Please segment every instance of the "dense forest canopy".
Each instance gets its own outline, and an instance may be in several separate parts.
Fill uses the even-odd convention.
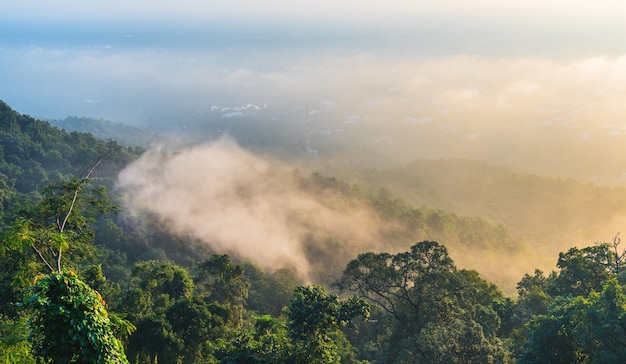
[[[254,155],[231,140],[175,150],[126,146],[82,132],[68,132],[17,112],[0,101],[0,188],[2,197],[0,263],[0,362],[91,363],[481,363],[618,362],[626,356],[625,248],[614,225],[600,223],[623,213],[624,190],[521,174],[502,168],[466,160],[418,160],[403,168],[339,170],[314,161],[296,168],[277,158]],[[556,216],[563,224],[550,227]]]

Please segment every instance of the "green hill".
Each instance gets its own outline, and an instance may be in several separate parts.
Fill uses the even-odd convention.
[[[22,193],[32,192],[51,181],[58,181],[62,176],[79,175],[103,153],[108,150],[116,150],[115,154],[108,158],[97,173],[102,176],[111,176],[129,162],[140,149],[124,148],[113,141],[105,142],[98,140],[92,134],[77,132],[67,132],[51,126],[48,122],[35,119],[27,115],[20,114],[13,110],[5,103],[0,100],[0,179],[6,188]]]
[[[598,241],[606,241],[622,230],[626,221],[626,188],[599,186],[570,179],[551,178],[520,173],[508,168],[479,161],[459,159],[424,159],[414,161],[402,167],[383,169],[364,168],[352,169],[342,167],[327,167],[328,173],[361,186],[366,190],[372,192],[383,186],[396,196],[413,205],[439,209],[463,216],[479,217],[507,227],[512,234],[521,238],[538,255],[526,264],[547,268],[552,264],[550,260],[541,257],[551,257],[570,246],[586,246]]]
[[[79,117],[73,116],[62,119],[49,120],[50,124],[68,132],[76,131],[91,134],[96,138],[103,141],[113,140],[123,145],[134,146],[147,146],[157,140],[158,137],[152,132],[120,123],[116,123],[108,120],[85,117]]]

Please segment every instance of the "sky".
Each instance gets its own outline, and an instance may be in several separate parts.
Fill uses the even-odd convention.
[[[146,104],[139,108],[110,102],[108,109],[99,96],[114,88],[120,96],[126,91],[154,100],[153,94],[163,95],[159,88],[169,89],[184,88],[185,78],[202,79],[213,68],[237,77],[240,73],[268,71],[265,78],[300,70],[303,75],[308,67],[334,67],[333,61],[344,63],[365,58],[413,62],[416,58],[467,55],[478,57],[551,60],[560,58],[619,57],[626,48],[624,15],[626,6],[616,0],[582,1],[508,1],[482,0],[469,2],[456,0],[386,1],[383,6],[377,1],[318,1],[306,3],[282,0],[260,1],[132,1],[27,1],[2,1],[0,16],[0,80],[9,90],[0,97],[22,111],[39,117],[52,118],[85,113],[125,122],[144,123],[154,115],[142,115]],[[188,90],[176,90],[178,95],[186,91],[190,95],[213,95],[209,82],[221,89],[231,87],[211,78],[199,91],[190,80]],[[165,72],[170,74],[169,85],[162,84]],[[149,84],[149,89],[137,88],[137,84]],[[101,101],[97,111],[92,101]],[[124,95],[121,100],[131,100]]]
[[[226,2],[185,0],[178,1],[158,0],[154,1],[136,0],[131,3],[119,0],[107,1],[96,1],[64,0],[52,2],[44,0],[27,0],[18,2],[5,1],[3,5],[3,18],[10,19],[18,18],[40,20],[50,20],[54,18],[65,21],[80,20],[126,19],[132,20],[145,19],[167,21],[179,19],[183,20],[208,19],[221,17],[232,18],[260,17],[272,19],[277,17],[301,19],[336,19],[349,22],[369,21],[386,19],[393,20],[413,18],[422,14],[444,18],[475,19],[482,21],[489,19],[516,19],[525,24],[532,19],[538,22],[555,25],[572,22],[584,25],[590,23],[599,23],[609,21],[619,21],[624,9],[623,2],[616,0],[556,0],[548,2],[536,0],[521,1],[513,0],[479,0],[470,2],[455,0],[425,0],[417,2],[406,0],[392,0],[384,2],[369,0],[365,1],[347,0],[340,2],[325,0],[310,2],[298,2],[283,0],[273,0],[260,2],[251,0],[235,0]]]
[[[296,122],[309,110],[331,130],[339,129],[372,141],[393,153],[404,149],[405,160],[418,157],[468,157],[508,163],[530,171],[580,177],[581,169],[602,164],[597,161],[609,158],[604,171],[584,171],[585,179],[622,180],[626,169],[609,149],[626,131],[622,104],[626,91],[626,23],[622,19],[626,6],[616,0],[498,1],[494,0],[462,1],[457,0],[391,1],[318,1],[306,3],[280,0],[260,1],[106,1],[3,1],[0,21],[0,98],[20,112],[44,119],[59,119],[68,116],[88,116],[149,128],[188,128],[216,117],[215,110],[234,110],[250,104],[262,109],[266,118]],[[559,140],[553,159],[531,154],[523,148],[528,139],[513,137],[521,132],[527,137]],[[405,140],[429,128],[444,140],[429,153],[412,150]],[[562,156],[572,155],[575,143],[585,143],[602,153],[582,153],[585,163],[562,162]],[[513,145],[520,152],[504,154],[501,147]],[[471,140],[481,140],[482,145],[466,149]],[[495,147],[488,139],[504,141]]]

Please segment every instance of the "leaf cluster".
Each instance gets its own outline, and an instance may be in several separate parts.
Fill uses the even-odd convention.
[[[55,273],[40,277],[37,281],[29,290],[29,294],[25,302],[25,307],[31,310],[33,317],[31,325],[34,331],[34,349],[37,354],[48,359],[53,363],[127,363],[122,344],[113,334],[113,327],[105,308],[105,304],[100,295],[80,280],[75,274],[69,272]]]

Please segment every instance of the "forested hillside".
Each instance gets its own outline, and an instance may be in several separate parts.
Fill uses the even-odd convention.
[[[123,124],[101,119],[97,119],[85,117],[68,117],[64,119],[49,120],[50,124],[70,133],[76,131],[90,134],[99,139],[104,141],[113,140],[123,145],[134,146],[146,146],[158,139],[156,135],[149,131],[133,127]]]
[[[552,238],[558,231],[561,235],[566,231],[575,231],[591,239],[606,226],[596,229],[601,222],[608,222],[616,216],[626,216],[626,189],[621,187],[602,187],[569,179],[558,179],[518,173],[504,167],[477,161],[455,159],[457,160],[430,159],[432,160],[416,160],[401,168],[375,170],[361,170],[356,177],[356,181],[362,181],[375,186],[382,185],[412,204],[430,206],[465,215],[486,217],[495,222],[503,223],[515,231],[536,239],[548,235]]]
[[[100,142],[90,134],[74,132],[68,133],[52,127],[46,122],[34,119],[17,113],[4,103],[0,101],[0,126],[2,154],[0,161],[0,172],[7,189],[23,193],[31,192],[43,186],[49,182],[55,182],[68,175],[80,174],[101,155],[110,150],[116,150],[115,154],[108,158],[97,172],[97,176],[104,176],[112,181],[116,172],[132,159],[139,150],[121,148],[114,142],[106,143]]]
[[[501,282],[511,283],[514,261],[527,256],[535,249],[524,236],[524,228],[542,222],[533,208],[545,208],[546,214],[557,214],[571,191],[582,196],[568,204],[596,206],[592,195],[617,210],[620,206],[607,190],[574,183],[484,171],[484,165],[463,161],[442,170],[436,163],[418,162],[406,169],[349,176],[295,170],[289,175],[301,196],[316,196],[316,201],[341,211],[367,211],[376,242],[313,227],[300,231],[303,252],[312,271],[306,282],[290,264],[269,270],[210,246],[188,235],[173,235],[170,221],[157,219],[148,213],[132,217],[120,208],[121,195],[115,184],[119,172],[138,159],[145,150],[101,141],[89,134],[64,131],[17,112],[0,101],[2,207],[0,257],[0,361],[26,363],[414,363],[481,363],[618,362],[626,356],[625,251],[618,234],[607,243],[586,242],[589,248],[568,248],[550,258],[555,271],[547,274],[539,270],[518,275],[513,294],[504,294]],[[525,208],[534,216],[517,224],[508,217],[521,216]],[[442,182],[453,177],[465,181],[465,186]],[[501,177],[522,179],[512,184],[502,183]],[[514,215],[497,212],[501,209],[517,209]],[[242,188],[237,192],[250,199],[250,192]],[[583,225],[585,215],[572,222]],[[498,286],[480,275],[497,279]]]
[[[612,236],[621,231],[626,221],[626,188],[610,186],[599,186],[570,179],[550,178],[519,173],[508,168],[479,161],[456,159],[421,159],[404,166],[385,169],[363,168],[347,168],[341,164],[323,166],[336,177],[359,185],[366,191],[373,192],[383,186],[392,194],[412,205],[439,209],[463,216],[479,217],[492,223],[505,226],[511,235],[524,242],[525,247],[537,253],[531,260],[548,270],[553,264],[551,258],[572,245],[587,246],[599,241],[610,240]]]

